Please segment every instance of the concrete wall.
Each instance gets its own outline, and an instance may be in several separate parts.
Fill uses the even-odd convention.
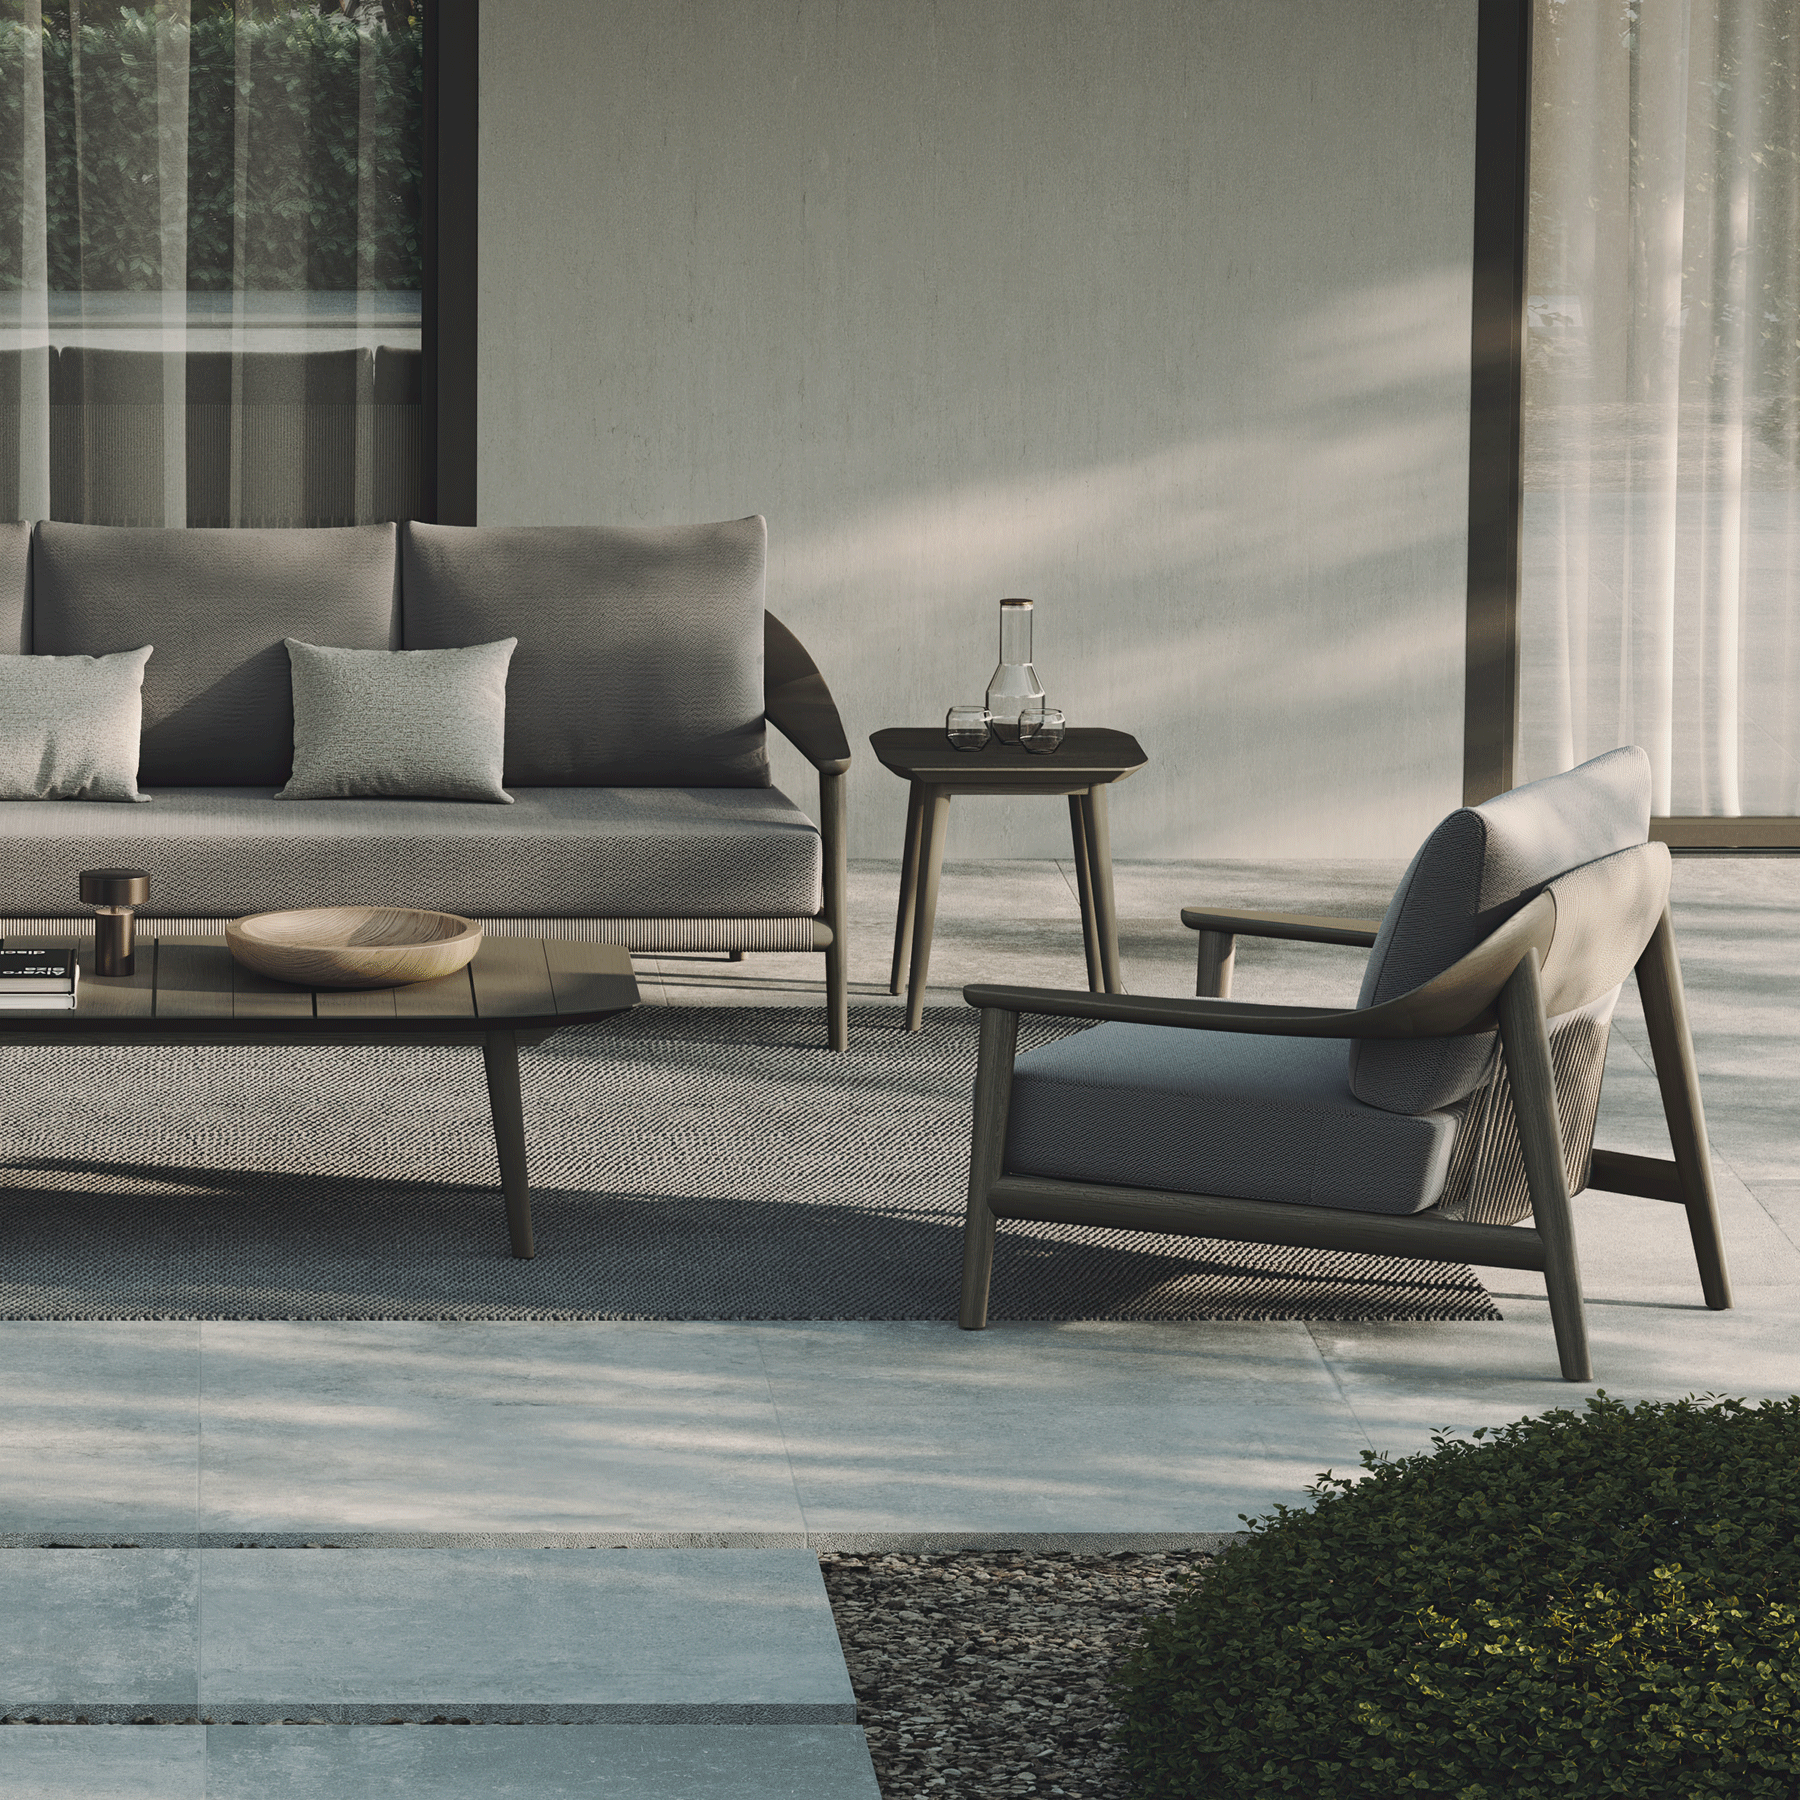
[[[859,745],[881,724],[928,722],[983,691],[996,656],[997,600],[1016,593],[1037,600],[1037,667],[1072,721],[1134,730],[1153,762],[1115,797],[1115,847],[1121,857],[1403,854],[1460,795],[1475,0],[791,0],[483,0],[479,515],[484,523],[667,522],[766,513],[771,531],[770,604],[814,650]],[[956,809],[950,855],[1022,856],[1067,849],[1061,804],[967,801]],[[865,756],[852,792],[855,855],[897,855],[901,785]],[[777,778],[811,805],[810,773],[787,753]]]

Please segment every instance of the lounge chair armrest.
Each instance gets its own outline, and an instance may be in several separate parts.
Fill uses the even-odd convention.
[[[838,710],[822,675],[798,639],[774,616],[765,612],[765,713],[768,721],[781,731],[822,775],[842,775],[851,765],[851,750]]]
[[[1311,915],[1274,915],[1255,912],[1195,907],[1181,909],[1181,922],[1190,929],[1243,936],[1372,948],[1379,930],[1380,920]]]
[[[1535,949],[1541,962],[1555,933],[1555,900],[1546,892],[1532,901],[1450,968],[1414,990],[1376,1006],[1346,1010],[1258,1004],[1206,998],[1161,998],[983,985],[966,987],[963,996],[971,1006],[1030,1014],[1264,1035],[1353,1039],[1419,1039],[1470,1034],[1495,1028],[1498,994],[1528,952]]]

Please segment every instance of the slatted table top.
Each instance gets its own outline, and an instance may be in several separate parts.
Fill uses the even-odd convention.
[[[4,941],[11,947],[75,946],[81,967],[76,1009],[0,1008],[0,1039],[111,1035],[173,1038],[224,1033],[232,1037],[416,1036],[458,1040],[497,1031],[539,1033],[604,1019],[639,1003],[628,950],[623,948],[534,937],[485,937],[471,965],[445,978],[390,988],[313,990],[278,982],[238,964],[221,940],[155,936],[140,925],[132,976],[95,977],[92,936],[14,936]]]

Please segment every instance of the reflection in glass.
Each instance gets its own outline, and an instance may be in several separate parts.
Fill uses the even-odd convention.
[[[1638,742],[1651,754],[1656,814],[1723,815],[1800,813],[1800,207],[1799,45],[1790,0],[1540,1],[1535,10],[1521,616],[1520,781],[1568,767],[1619,743]]]
[[[424,470],[420,354],[423,14],[416,0],[160,0],[152,7],[81,0],[0,0],[0,516],[148,525],[330,525],[414,516],[422,509]]]

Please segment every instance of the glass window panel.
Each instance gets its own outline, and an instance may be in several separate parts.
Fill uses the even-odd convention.
[[[0,516],[146,525],[340,525],[418,515],[424,471],[420,359],[423,12],[413,0],[162,0],[136,7],[105,0],[0,0]]]
[[[1785,0],[1537,0],[1534,33],[1521,627],[1520,780],[1551,773],[1622,742],[1638,742],[1650,753],[1658,815],[1791,815],[1800,810],[1800,16]]]

